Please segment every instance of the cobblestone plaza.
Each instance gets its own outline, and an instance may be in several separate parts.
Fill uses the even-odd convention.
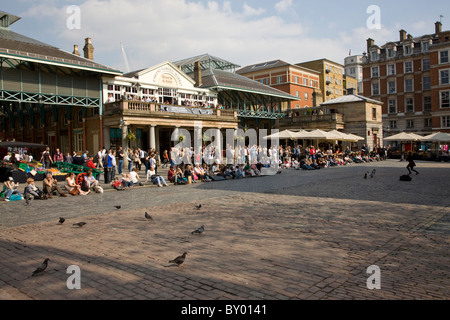
[[[380,162],[313,171],[284,170],[281,175],[163,188],[147,186],[121,192],[110,189],[101,194],[35,201],[27,207],[22,200],[0,204],[0,299],[77,300],[141,299],[194,300],[347,300],[351,299],[440,300],[450,298],[449,246],[450,236],[449,163],[417,162],[419,174],[410,182],[399,182],[399,176],[407,172],[404,162],[389,160]],[[81,269],[80,290],[69,290],[67,286],[67,267],[77,265]],[[367,268],[373,265],[380,267],[381,290],[369,290]],[[50,259],[48,268],[43,274],[32,277],[32,273],[46,257]],[[188,252],[184,265],[177,267],[167,262],[184,252]],[[192,236],[191,231],[205,225],[205,233]],[[364,179],[364,174],[375,169],[375,178]],[[71,226],[81,220],[87,223],[83,228]],[[150,222],[143,217],[147,210],[154,220]],[[63,225],[58,224],[59,216],[67,219]],[[200,210],[194,209],[197,204],[203,204]],[[122,205],[118,211],[114,205]]]

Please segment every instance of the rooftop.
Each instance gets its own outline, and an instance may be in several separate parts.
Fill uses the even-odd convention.
[[[322,103],[321,106],[324,106],[338,104],[349,103],[365,101],[367,102],[379,104],[383,104],[383,103],[377,100],[371,99],[363,96],[352,94],[353,95],[348,95],[342,96],[338,98]]]

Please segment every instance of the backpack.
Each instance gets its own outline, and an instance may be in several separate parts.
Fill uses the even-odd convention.
[[[22,200],[22,199],[21,195],[17,194],[12,194],[9,199],[11,201],[15,201]]]

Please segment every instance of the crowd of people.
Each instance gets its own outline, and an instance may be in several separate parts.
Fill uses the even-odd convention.
[[[40,158],[45,169],[49,169],[57,162],[63,162],[81,165],[91,168],[83,178],[81,182],[77,181],[74,173],[67,174],[62,187],[49,170],[47,172],[41,188],[37,187],[33,179],[29,178],[23,193],[19,192],[18,185],[11,177],[4,184],[5,200],[9,200],[11,196],[32,199],[48,199],[56,195],[63,197],[70,195],[87,195],[91,192],[103,193],[101,182],[119,191],[130,189],[137,185],[152,184],[165,188],[169,183],[179,185],[228,179],[239,179],[264,175],[263,168],[277,168],[279,174],[281,169],[314,170],[324,169],[339,166],[385,160],[387,156],[387,150],[383,148],[371,151],[365,145],[359,150],[353,151],[348,147],[343,150],[338,146],[327,145],[317,149],[313,146],[279,146],[267,147],[255,145],[251,146],[239,146],[232,149],[228,144],[225,149],[218,151],[214,146],[204,147],[196,151],[192,148],[172,148],[163,152],[162,156],[154,149],[145,150],[138,148],[134,149],[128,148],[125,152],[122,147],[111,149],[101,148],[94,156],[87,151],[63,154],[58,148],[53,155],[48,147],[43,153]],[[167,175],[158,174],[158,169],[168,169]],[[128,163],[128,167],[124,168],[125,158]],[[103,177],[98,172],[103,171]]]

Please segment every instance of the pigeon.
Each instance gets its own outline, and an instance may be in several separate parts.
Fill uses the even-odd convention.
[[[204,232],[204,225],[203,225],[199,228],[198,228],[191,232],[191,234],[200,234]]]
[[[63,224],[65,222],[65,218],[60,217],[59,222],[59,224]]]
[[[197,205],[194,207],[198,210],[200,210],[202,206],[201,204]]]
[[[185,252],[180,256],[176,257],[174,260],[170,260],[169,263],[174,263],[178,265],[176,266],[180,266],[184,261],[187,254],[187,252]]]
[[[371,173],[370,176],[372,178],[375,176],[376,170],[375,168]]]
[[[73,226],[77,226],[81,228],[82,227],[87,224],[85,223],[87,222],[81,222],[73,224]]]
[[[367,179],[368,173],[365,173],[364,178],[365,179]]]
[[[121,210],[121,206],[119,205],[115,206],[115,208],[119,210],[120,208]]]
[[[46,258],[42,264],[32,273],[32,276],[34,276],[40,273],[44,272],[48,265],[48,261],[51,259],[47,258]]]
[[[148,220],[146,221],[151,221],[154,219],[147,213],[149,212],[145,212],[145,218]]]

